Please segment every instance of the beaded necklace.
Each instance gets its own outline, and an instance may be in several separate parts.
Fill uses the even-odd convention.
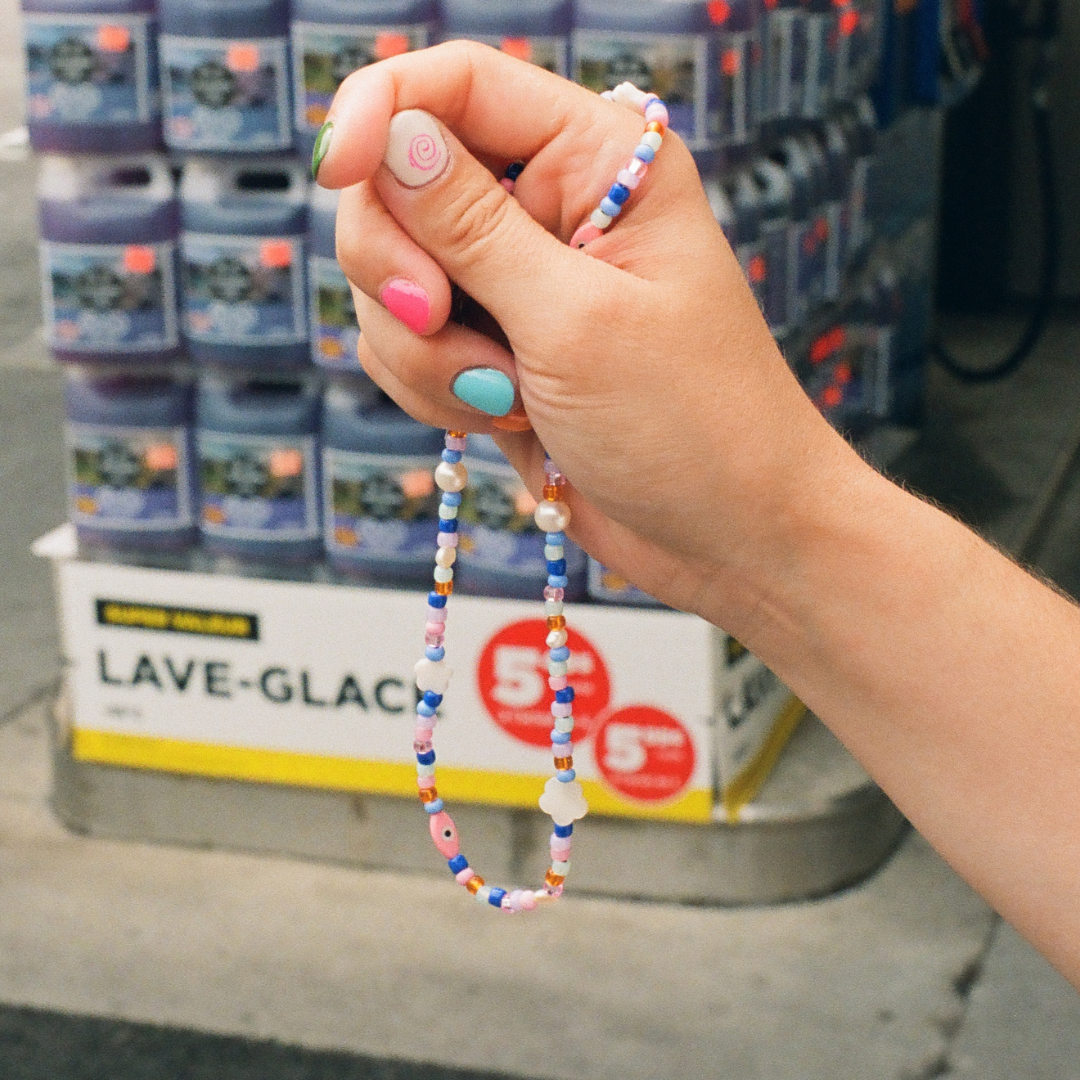
[[[551,459],[545,456],[545,485],[533,519],[544,536],[548,583],[543,592],[547,629],[549,687],[554,691],[551,737],[555,774],[546,782],[539,807],[552,818],[551,859],[541,890],[505,889],[486,884],[461,853],[457,829],[436,789],[434,735],[437,711],[453,673],[446,663],[444,646],[448,599],[452,592],[458,544],[458,514],[468,476],[463,460],[468,438],[464,432],[450,430],[446,433],[445,446],[433,477],[441,493],[433,589],[428,596],[424,657],[415,665],[416,685],[422,696],[417,705],[413,748],[416,754],[419,796],[428,815],[431,838],[459,883],[480,902],[508,913],[527,911],[560,898],[569,869],[574,823],[588,812],[587,802],[573,766],[574,692],[568,681],[569,650],[563,601],[567,584],[564,533],[571,520],[571,510],[562,498],[565,477]],[[659,98],[625,82],[602,96],[644,114],[647,126],[633,156],[587,221],[573,234],[570,245],[581,249],[601,235],[620,214],[632,191],[638,187],[660,147],[668,122],[668,110]],[[517,161],[509,166],[501,184],[511,193],[525,165]]]

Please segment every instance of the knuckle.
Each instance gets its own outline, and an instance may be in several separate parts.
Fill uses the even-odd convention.
[[[466,266],[477,264],[487,256],[501,233],[505,230],[511,209],[509,197],[502,187],[492,186],[480,194],[465,192],[453,199],[447,207],[447,241],[457,258]]]

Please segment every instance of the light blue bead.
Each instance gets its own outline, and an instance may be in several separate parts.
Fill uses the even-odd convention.
[[[600,203],[600,208],[602,212],[613,218],[617,217],[622,212],[622,206],[616,203],[607,196],[604,196]]]
[[[570,743],[572,740],[570,733],[553,729],[551,736],[551,741],[555,744],[563,744]]]
[[[564,783],[568,783],[572,781],[576,778],[576,773],[574,769],[569,769],[567,770],[560,770],[556,772],[556,776],[559,781]],[[434,804],[428,804],[429,806]]]
[[[444,801],[440,798],[436,798],[433,802],[423,804],[426,811],[430,816],[441,812],[444,808]]]
[[[632,155],[647,164],[652,163],[655,157],[655,152],[652,148],[645,144],[639,144]]]
[[[460,506],[462,502],[463,497],[461,492],[443,492],[441,499],[443,503],[449,506]]]
[[[428,646],[425,651],[426,659],[435,662],[442,661],[445,657],[445,648],[440,646]]]
[[[563,662],[568,660],[570,655],[570,649],[566,646],[560,646],[562,647],[552,648],[549,653],[549,659],[558,662]]]
[[[549,575],[547,580],[550,587],[555,588],[561,588],[565,589],[568,585],[568,577],[565,575]]]
[[[416,705],[416,713],[421,716],[426,717],[431,717],[436,715],[436,710],[422,701]]]
[[[545,534],[545,541],[546,545],[555,546],[565,546],[566,540],[566,536],[565,532],[555,532]]]

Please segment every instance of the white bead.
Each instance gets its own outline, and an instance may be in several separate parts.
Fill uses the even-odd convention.
[[[618,103],[643,112],[648,95],[630,82],[622,82],[612,92],[613,100]]]
[[[647,131],[641,136],[640,143],[650,147],[655,152],[659,151],[662,143],[662,137],[658,132],[652,131]]]
[[[436,771],[436,763],[424,764],[417,762],[417,773],[418,777],[434,776]]]
[[[545,545],[544,551],[545,559],[549,561],[553,561],[561,559],[565,557],[565,548],[561,545]]]
[[[480,903],[488,903],[492,890],[492,886],[484,885],[478,889],[475,895],[475,899]]]
[[[447,568],[453,566],[457,556],[457,549],[452,547],[443,547],[436,550],[435,561],[437,566]]]
[[[553,725],[554,729],[559,732],[570,733],[574,730],[574,719],[572,715],[571,716],[554,718]]]
[[[591,223],[599,229],[606,229],[611,223],[613,219],[598,208],[592,212],[590,219]]]
[[[534,512],[534,521],[542,533],[562,532],[570,524],[571,516],[569,507],[562,501],[550,501],[544,500],[539,503]]]
[[[568,875],[570,867],[570,863],[569,860],[563,861],[553,860],[551,864],[551,870],[556,874],[564,877]]]
[[[445,660],[435,661],[424,658],[415,664],[414,669],[417,687],[421,692],[430,691],[440,695],[445,694],[454,670],[448,666]]]
[[[444,503],[439,503],[439,518],[446,520],[452,520],[457,519],[459,512],[459,506],[452,506]]]
[[[610,101],[614,101],[613,91],[609,90],[605,90],[599,95],[604,99]]]
[[[449,567],[438,565],[435,569],[433,575],[434,580],[439,583],[447,583],[453,580],[453,570]],[[453,549],[439,549],[442,550],[455,550]]]
[[[564,610],[564,602],[559,600],[545,600],[545,614],[548,616],[557,616],[563,614]]]
[[[544,792],[539,801],[540,809],[550,816],[556,825],[570,825],[576,820],[585,816],[588,810],[588,805],[580,782],[575,780],[564,783],[556,777],[552,777],[546,782]]]
[[[440,462],[434,473],[434,478],[437,485],[442,491],[455,493],[462,491],[468,482],[468,474],[465,466],[461,463]]]
[[[568,666],[566,661],[554,661],[548,660],[548,671],[551,676],[560,676],[568,674]]]
[[[551,631],[547,636],[546,641],[547,648],[556,648],[564,646],[568,640],[568,632],[564,629]]]

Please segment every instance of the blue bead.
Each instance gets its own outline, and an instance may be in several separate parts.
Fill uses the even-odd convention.
[[[441,646],[428,646],[425,651],[425,658],[434,662],[442,661],[445,657],[445,648]]]
[[[554,835],[563,838],[570,837],[573,831],[573,823],[566,825],[555,824],[553,828]]]
[[[463,456],[462,452],[456,450],[444,449],[441,454],[442,460],[447,463],[454,464],[458,463],[462,460]]]
[[[551,734],[551,743],[558,745],[569,743],[572,741],[572,733],[553,730]]]
[[[422,701],[416,705],[416,713],[421,716],[428,717],[434,716],[437,713],[435,708]]]
[[[443,696],[434,692],[429,690],[424,692],[422,700],[425,704],[434,708],[441,704]]]
[[[601,199],[599,207],[602,212],[612,218],[617,217],[621,212],[622,206],[606,196]]]
[[[444,802],[441,798],[437,798],[432,802],[423,804],[426,811],[430,816],[441,812],[444,808]]]
[[[553,546],[564,546],[566,542],[566,534],[563,532],[554,532],[545,534],[545,544]]]
[[[506,890],[498,887],[492,887],[488,899],[490,905],[497,908],[501,907],[502,900],[506,895]]]
[[[447,597],[433,591],[428,593],[428,602],[429,606],[438,609],[446,607]]]
[[[610,189],[607,196],[611,201],[621,206],[627,201],[630,195],[630,189],[621,183],[614,183]]]
[[[559,703],[571,703],[574,701],[575,693],[573,687],[567,687],[555,692],[555,701]]]
[[[568,577],[565,575],[548,575],[548,585],[553,588],[561,588],[565,589],[568,585]]]
[[[556,772],[556,776],[559,781],[565,783],[571,782],[575,779],[576,773],[574,769],[570,769],[566,770],[560,770]]]
[[[511,180],[515,181],[521,174],[525,166],[523,162],[513,162],[506,168],[506,177]]]
[[[563,662],[568,660],[571,652],[567,646],[562,646],[557,648],[552,648],[549,653],[550,660],[558,662]]]
[[[645,144],[639,144],[634,151],[633,156],[647,164],[651,163],[655,157],[655,152],[652,148]]]
[[[469,866],[468,862],[464,855],[458,854],[447,862],[450,869],[455,875]]]
[[[451,506],[461,506],[463,499],[462,492],[443,492],[441,501],[444,505]]]
[[[434,750],[430,750],[422,753],[417,753],[416,757],[419,764],[426,765],[434,764],[436,759],[436,755]]]
[[[566,575],[567,564],[565,558],[555,560],[547,560],[547,570],[550,575]]]
[[[439,519],[439,532],[453,533],[458,531],[458,523],[457,519]]]

